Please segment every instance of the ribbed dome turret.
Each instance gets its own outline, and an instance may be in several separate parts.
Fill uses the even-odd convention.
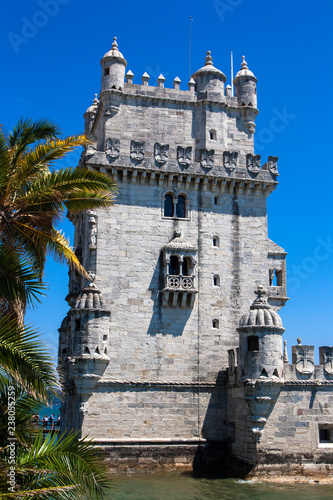
[[[268,303],[265,296],[266,292],[261,285],[256,291],[257,297],[250,307],[250,311],[242,316],[237,330],[239,334],[239,341],[240,371],[241,377],[259,378],[260,377],[281,377],[283,372],[282,343],[282,335],[284,330],[280,316],[271,307]]]
[[[96,286],[95,284],[91,283],[84,288],[81,293],[78,297],[75,304],[75,310],[88,310],[105,309],[104,300],[100,290]]]
[[[266,293],[262,286],[259,286],[255,293],[257,293],[257,297],[252,304],[249,311],[242,316],[240,320],[239,327],[256,327],[260,326],[265,327],[274,327],[283,328],[282,320],[281,319],[277,312],[273,310],[265,297]]]

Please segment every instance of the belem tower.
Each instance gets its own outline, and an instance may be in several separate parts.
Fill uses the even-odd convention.
[[[258,113],[256,79],[244,58],[231,86],[225,86],[226,76],[214,66],[211,53],[207,52],[204,65],[193,74],[185,90],[176,76],[172,88],[167,88],[162,74],[153,86],[146,72],[137,83],[114,39],[111,50],[101,59],[101,90],[85,113],[85,132],[90,141],[78,165],[109,174],[118,183],[118,193],[113,208],[69,215],[75,226],[75,252],[92,278],[90,282],[70,270],[68,301],[70,309],[60,328],[59,367],[63,386],[62,429],[80,429],[82,435],[88,435],[100,446],[113,470],[189,467],[221,470],[227,466],[254,474],[330,474],[333,470],[333,346],[319,347],[320,365],[314,365],[314,347],[297,340],[290,364],[282,338],[284,329],[278,312],[287,302],[285,250],[268,238],[266,199],[278,184],[278,157],[263,158],[254,151],[255,120]]]

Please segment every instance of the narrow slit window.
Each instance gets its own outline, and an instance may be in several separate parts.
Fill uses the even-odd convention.
[[[109,75],[109,68],[104,68],[104,76],[105,76]]]
[[[219,247],[220,245],[220,241],[218,236],[214,235],[213,238],[212,243],[213,241],[213,247]]]
[[[219,320],[217,319],[213,319],[212,322],[212,327],[215,329],[219,329]]]
[[[213,284],[215,287],[219,287],[220,285],[220,279],[219,275],[214,275],[213,278]]]

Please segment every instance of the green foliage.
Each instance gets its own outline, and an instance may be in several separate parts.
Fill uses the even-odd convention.
[[[77,433],[72,432],[59,436],[51,433],[45,436],[32,419],[33,412],[40,410],[41,406],[52,400],[59,390],[56,374],[48,351],[40,340],[37,332],[25,325],[23,319],[26,306],[32,305],[39,301],[46,287],[42,280],[46,256],[48,251],[59,260],[67,262],[82,274],[87,275],[66,238],[56,227],[65,210],[75,212],[87,209],[106,208],[111,205],[116,188],[113,181],[102,173],[76,168],[51,171],[50,166],[78,146],[86,145],[87,141],[83,135],[59,139],[60,131],[56,125],[46,120],[33,121],[22,118],[11,133],[7,135],[0,129],[0,498],[101,499],[109,492],[111,485],[106,466],[97,455],[96,449],[87,439],[80,439]],[[8,491],[7,463],[9,439],[8,429],[9,407],[15,393],[15,437],[16,441],[15,492]]]

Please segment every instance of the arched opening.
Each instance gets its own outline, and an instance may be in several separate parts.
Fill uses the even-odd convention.
[[[104,68],[104,76],[105,76],[109,75],[109,68]]]
[[[190,258],[189,257],[185,257],[182,264],[182,272],[183,276],[191,276],[192,272],[192,262]]]
[[[176,212],[176,216],[179,218],[185,218],[186,216],[186,200],[185,196],[181,195],[177,198]]]
[[[220,279],[219,275],[214,275],[213,278],[213,284],[215,287],[219,287],[220,285]]]
[[[268,377],[267,371],[263,368],[261,373],[260,377]]]
[[[214,329],[218,329],[219,327],[219,320],[217,319],[213,319],[212,322],[212,326]]]
[[[247,338],[247,345],[248,351],[259,351],[259,340],[258,336],[252,335]]]
[[[180,265],[179,260],[177,256],[171,256],[170,260],[169,269],[169,274],[172,275],[177,275],[177,277],[180,273]]]
[[[90,354],[90,352],[87,346],[86,345],[84,352],[84,354]]]
[[[173,196],[170,194],[166,194],[164,202],[164,216],[167,217],[173,217]]]
[[[210,140],[216,140],[216,130],[212,129],[209,132]]]
[[[279,375],[277,369],[275,369],[273,373],[273,376],[279,377]]]

